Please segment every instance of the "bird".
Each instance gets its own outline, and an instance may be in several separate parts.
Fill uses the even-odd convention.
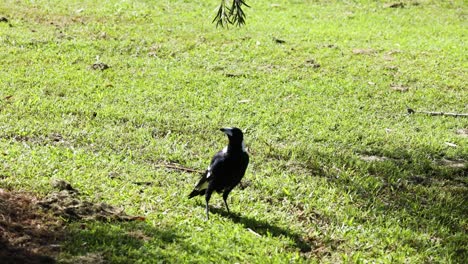
[[[228,127],[219,129],[226,134],[229,141],[227,146],[214,155],[209,166],[200,179],[193,190],[188,196],[189,199],[196,196],[205,196],[206,208],[206,219],[209,220],[209,201],[213,192],[223,193],[223,201],[229,214],[230,212],[227,200],[228,196],[235,186],[239,184],[245,173],[249,163],[249,156],[245,146],[243,132],[238,127]]]

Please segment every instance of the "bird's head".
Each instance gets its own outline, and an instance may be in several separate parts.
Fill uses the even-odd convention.
[[[239,128],[235,127],[229,127],[227,128],[221,128],[220,130],[225,133],[228,137],[231,144],[242,144],[243,140],[243,133]]]

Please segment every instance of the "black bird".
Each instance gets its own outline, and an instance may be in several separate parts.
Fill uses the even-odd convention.
[[[202,176],[192,192],[188,196],[189,199],[198,195],[205,195],[206,207],[206,214],[208,220],[209,218],[209,201],[213,192],[223,193],[223,199],[228,212],[229,212],[229,208],[227,202],[228,195],[236,185],[240,182],[244,175],[249,162],[249,157],[244,144],[242,131],[238,128],[234,127],[235,128],[221,128],[220,130],[228,136],[229,141],[229,145],[214,155],[208,168]]]

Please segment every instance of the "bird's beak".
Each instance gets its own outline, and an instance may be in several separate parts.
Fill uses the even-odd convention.
[[[232,128],[221,128],[220,130],[226,134],[226,135],[231,136],[233,135],[232,130]]]

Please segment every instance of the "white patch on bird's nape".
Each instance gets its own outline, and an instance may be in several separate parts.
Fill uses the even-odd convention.
[[[223,148],[222,151],[223,154],[226,154],[228,150],[228,147],[227,146]]]
[[[242,150],[243,152],[247,153],[247,151],[244,141],[242,141],[241,146],[242,146]]]
[[[207,174],[206,178],[209,178],[211,175],[211,166],[208,166],[207,170]]]

